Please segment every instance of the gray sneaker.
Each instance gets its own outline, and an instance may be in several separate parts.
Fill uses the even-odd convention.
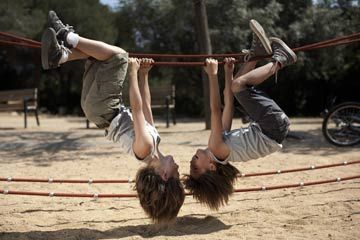
[[[72,26],[66,25],[65,26],[61,20],[60,20],[55,11],[50,10],[48,16],[48,20],[50,27],[54,29],[56,33],[56,36],[60,44],[62,44],[66,47],[68,48],[72,48],[73,46],[69,44],[66,40],[67,34],[70,32],[75,32]]]
[[[281,68],[286,67],[284,66],[290,65],[296,62],[297,61],[297,57],[295,53],[280,39],[279,38],[271,37],[270,39],[272,48],[274,53],[272,57],[272,61],[274,62],[278,62],[279,63]]]
[[[41,53],[42,67],[46,70],[59,67],[60,65],[60,61],[63,56],[64,55],[68,55],[71,51],[57,42],[55,30],[51,28],[47,28],[44,32],[42,36],[41,43]]]
[[[264,30],[262,27],[256,20],[252,19],[249,24],[249,25],[253,33],[252,46],[251,44],[250,52],[251,52],[253,56],[265,56],[270,55],[272,54],[272,50],[270,40],[268,39]]]

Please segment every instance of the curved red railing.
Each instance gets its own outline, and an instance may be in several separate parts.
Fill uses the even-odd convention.
[[[15,191],[3,189],[0,189],[0,194],[9,195],[17,195],[38,196],[61,197],[66,197],[89,198],[128,198],[137,197],[137,194],[101,194],[96,193],[92,194],[80,193],[66,193],[46,192],[42,192],[20,191]],[[354,176],[342,177],[341,179],[340,177],[333,179],[322,180],[307,182],[303,182],[292,184],[287,184],[271,186],[264,186],[248,188],[235,189],[234,192],[248,192],[261,191],[281,189],[290,188],[302,187],[330,183],[346,181],[350,180],[359,179],[360,175],[356,175]],[[187,196],[191,195],[190,193],[186,193]]]
[[[98,184],[121,183],[131,183],[135,181],[130,179],[126,180],[124,179],[104,180],[100,180],[102,179],[96,180],[91,178],[87,180],[81,179],[56,179],[50,178],[44,179],[30,178],[26,178],[0,177],[0,182],[24,182],[47,183],[64,183],[85,184],[83,183],[92,184]],[[348,161],[350,162],[344,161],[345,162],[315,166],[317,165],[312,165],[308,167],[280,170],[275,170],[266,172],[252,173],[242,173],[237,176],[242,177],[250,177],[270,175],[289,173],[296,172],[314,170],[327,168],[343,166],[355,164],[359,164],[360,160],[355,161]]]
[[[245,62],[243,58],[247,55],[243,53],[214,54],[166,54],[144,53],[129,53],[129,57],[136,57],[159,58],[206,58],[210,57],[213,58],[236,57],[244,57],[239,59],[235,62]],[[307,51],[314,50],[322,48],[331,47],[341,45],[354,43],[360,41],[360,32],[352,34],[314,43],[305,45],[300,47],[293,48],[293,51],[297,52],[300,51]],[[20,46],[32,48],[40,48],[42,43],[29,39],[15,35],[10,33],[0,32],[0,36],[12,39],[10,40],[0,40],[0,44],[9,45]],[[203,66],[205,65],[203,61],[194,62],[190,61],[157,61],[152,64],[158,66],[175,66],[182,67]],[[265,56],[261,57],[251,58],[250,61],[263,59],[271,56]],[[225,64],[222,61],[218,64]]]

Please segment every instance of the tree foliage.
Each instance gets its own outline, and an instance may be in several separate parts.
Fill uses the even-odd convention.
[[[119,7],[114,11],[94,0],[62,1],[48,0],[5,0],[0,2],[0,31],[11,32],[30,38],[39,40],[46,23],[48,9],[54,9],[65,22],[73,26],[80,35],[120,46],[130,52],[155,53],[199,53],[194,26],[194,15],[192,1],[174,0],[119,0]],[[298,1],[276,0],[207,0],[207,10],[213,53],[239,52],[250,45],[251,33],[248,24],[250,19],[255,18],[262,24],[268,35],[280,37],[291,47],[297,47],[357,32],[360,24],[359,6],[350,0],[320,0],[314,5],[311,0]],[[358,99],[360,86],[357,77],[359,73],[359,43],[305,52],[298,52],[298,61],[295,65],[279,71],[277,85],[273,79],[260,86],[270,94],[289,115],[317,115],[325,106],[328,97],[335,95],[343,99]],[[66,64],[59,69],[45,72],[40,69],[40,55],[34,50],[0,46],[0,63],[1,89],[36,86],[40,88],[41,98],[40,105],[53,112],[59,112],[60,107],[67,113],[81,113],[79,101],[81,91],[82,61]],[[151,84],[157,85],[170,82],[176,85],[177,92],[177,113],[188,116],[203,116],[202,82],[199,68],[185,68],[155,67],[151,73]],[[182,61],[186,59],[175,59],[172,61]],[[166,62],[172,59],[161,59]],[[199,59],[188,59],[195,62]]]
[[[76,26],[76,31],[81,35],[86,37],[100,40],[113,44],[117,38],[117,32],[114,26],[115,15],[105,6],[100,4],[98,0],[76,0],[78,1],[66,0],[59,1],[53,0],[5,0],[0,2],[0,31],[12,33],[32,39],[40,41],[42,32],[47,25],[47,15],[49,10],[55,10],[63,21],[71,25]],[[40,107],[54,113],[82,113],[79,102],[82,84],[81,80],[83,72],[83,62],[72,62],[64,65],[59,69],[48,71],[41,70],[40,53],[39,49],[29,49],[21,47],[4,46],[0,46],[1,50],[0,55],[0,64],[1,89],[7,89],[33,87],[38,87],[40,91]]]

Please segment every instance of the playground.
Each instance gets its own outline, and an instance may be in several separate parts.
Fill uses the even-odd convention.
[[[87,184],[51,183],[40,183],[5,181],[0,182],[0,189],[11,191],[77,193],[94,194],[95,198],[78,198],[0,194],[0,240],[49,239],[140,239],[144,238],[159,239],[332,239],[358,239],[360,235],[358,224],[360,220],[360,178],[347,181],[343,181],[318,185],[259,191],[234,193],[230,198],[229,204],[218,211],[212,211],[196,202],[191,196],[187,196],[178,216],[176,224],[168,229],[158,230],[145,215],[136,198],[96,198],[96,194],[124,194],[133,193],[133,183]],[[23,116],[14,114],[5,113],[0,115],[0,160],[1,177],[14,178],[19,177],[53,179],[133,179],[141,164],[130,156],[121,153],[117,144],[104,139],[104,131],[90,124],[90,129],[86,129],[85,119],[80,117],[62,117],[42,114],[40,119],[41,127],[37,126],[34,118],[29,116],[27,129],[23,129]],[[335,147],[326,141],[321,132],[321,118],[290,118],[291,122],[290,135],[283,144],[283,150],[255,161],[243,162],[235,162],[234,165],[244,174],[326,165],[360,160],[360,147]],[[179,119],[177,125],[166,128],[165,121],[156,120],[156,126],[162,138],[162,148],[166,152],[171,152],[179,166],[180,175],[188,173],[190,160],[197,148],[206,147],[210,131],[204,129],[204,122],[200,119]],[[266,186],[312,182],[358,175],[360,171],[359,163],[335,167],[263,176],[239,178],[236,185],[237,189]],[[234,119],[234,127],[244,126],[239,119]]]
[[[360,146],[359,56],[359,0],[323,0],[291,1],[276,0],[258,1],[243,0],[141,1],[136,0],[20,1],[0,1],[3,16],[0,24],[0,240],[183,239],[187,240],[278,239],[360,240]]]

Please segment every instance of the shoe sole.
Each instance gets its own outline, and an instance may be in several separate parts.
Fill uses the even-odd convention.
[[[294,64],[297,60],[297,57],[293,50],[289,47],[288,48],[287,44],[280,39],[275,37],[270,37],[272,38],[269,38],[271,42],[276,42],[282,46],[290,55],[293,59]]]
[[[42,65],[43,69],[47,70],[50,69],[48,58],[49,54],[49,50],[51,42],[55,34],[55,32],[53,29],[49,28],[47,28],[44,32],[41,39],[41,57]]]
[[[271,55],[272,54],[272,50],[270,41],[267,37],[263,28],[262,27],[256,20],[252,19],[251,21],[250,19],[250,24],[249,24],[252,31],[257,35],[265,49],[267,53],[267,54]]]

